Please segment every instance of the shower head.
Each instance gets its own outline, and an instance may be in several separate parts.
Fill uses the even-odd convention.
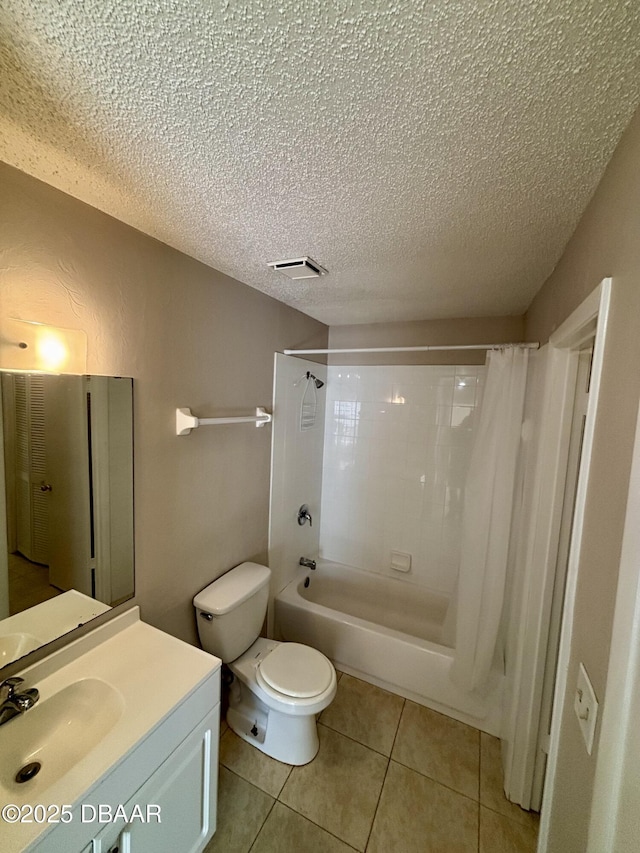
[[[306,377],[313,380],[315,384],[316,389],[319,389],[323,387],[325,383],[317,378],[317,377],[309,372],[307,372]]]

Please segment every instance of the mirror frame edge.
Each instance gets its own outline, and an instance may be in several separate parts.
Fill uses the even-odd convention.
[[[68,645],[72,642],[87,634],[125,612],[137,606],[135,596],[124,602],[112,608],[108,611],[93,617],[80,626],[70,631],[0,668],[0,682],[24,670]]]

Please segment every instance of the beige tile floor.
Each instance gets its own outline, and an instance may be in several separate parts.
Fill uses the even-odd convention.
[[[49,585],[48,567],[31,562],[19,554],[9,554],[9,570],[8,574],[9,590],[9,603],[10,615],[13,615],[60,594],[61,590]]]
[[[320,749],[315,759],[304,767],[292,767],[269,758],[225,728],[221,738],[218,828],[205,853],[345,853],[355,850],[370,853],[533,853],[536,845],[537,817],[506,801],[502,791],[499,740],[348,675],[341,674],[336,699],[319,719]]]

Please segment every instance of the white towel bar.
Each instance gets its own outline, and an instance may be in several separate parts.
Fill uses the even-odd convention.
[[[180,408],[176,409],[176,435],[187,435],[194,429],[204,425],[230,424],[241,423],[254,423],[257,427],[261,427],[272,421],[272,415],[261,407],[257,407],[255,416],[239,417],[213,418],[199,418],[191,414],[190,408]]]

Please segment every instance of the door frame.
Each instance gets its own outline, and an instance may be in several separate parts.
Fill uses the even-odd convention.
[[[640,413],[639,409],[632,461],[607,677],[591,808],[587,853],[598,853],[603,850],[632,850],[637,848],[637,812],[624,807],[630,796],[636,803],[639,777],[640,742],[637,733],[637,722],[640,711]]]
[[[574,392],[578,352],[593,337],[593,354],[591,381],[575,500],[572,534],[567,565],[565,594],[559,645],[548,758],[545,777],[538,846],[539,853],[547,850],[550,825],[550,804],[553,799],[556,780],[561,723],[566,702],[575,605],[581,558],[584,522],[597,412],[607,334],[612,284],[611,278],[605,278],[549,339],[552,350],[552,374],[559,378],[574,371]],[[563,420],[572,419],[573,395],[566,393],[563,402]],[[555,570],[555,559],[553,565],[546,568],[552,583]],[[563,502],[560,498],[556,511],[561,514]]]
[[[555,781],[560,704],[563,700],[567,677],[581,537],[611,291],[611,278],[603,280],[553,334],[541,352],[544,357],[537,444],[529,496],[528,526],[524,530],[526,540],[521,566],[520,591],[514,617],[518,626],[513,661],[510,665],[513,675],[510,704],[505,710],[504,741],[505,790],[509,799],[527,808],[540,805],[532,801],[547,647],[560,535],[579,354],[587,341],[593,340],[594,350],[589,401],[575,503],[573,533],[568,561],[554,700],[554,709],[545,780],[544,802],[549,802]],[[543,807],[539,851],[545,850],[548,825]]]

